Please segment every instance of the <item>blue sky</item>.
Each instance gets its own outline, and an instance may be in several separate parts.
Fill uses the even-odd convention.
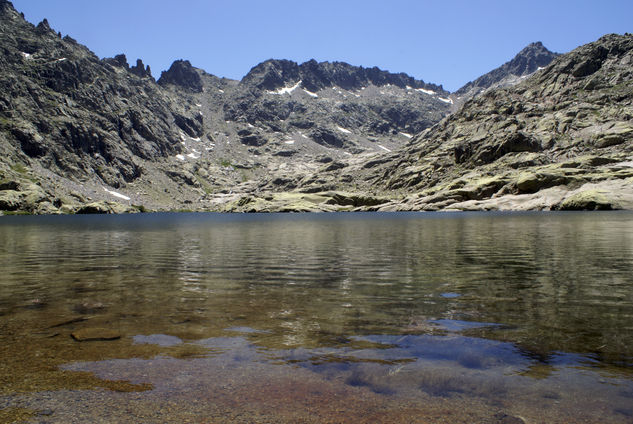
[[[239,79],[258,63],[269,58],[289,59],[301,62],[314,58],[319,61],[344,61],[354,65],[375,66],[394,72],[405,72],[419,79],[439,84],[452,91],[509,60],[530,42],[541,41],[552,51],[567,52],[578,46],[595,40],[606,33],[633,32],[633,0],[530,0],[446,0],[442,1],[402,0],[319,0],[315,1],[263,0],[53,0],[12,0],[16,9],[24,13],[27,20],[36,24],[45,17],[55,30],[75,38],[102,58],[125,52],[131,65],[139,58],[150,65],[156,78],[176,59],[188,59],[195,66],[217,76]]]

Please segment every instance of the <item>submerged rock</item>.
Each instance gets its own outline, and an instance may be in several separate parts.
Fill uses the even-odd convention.
[[[508,415],[504,413],[500,413],[495,415],[496,422],[499,424],[525,424],[525,420],[519,417],[511,415]]]
[[[77,330],[71,333],[71,337],[76,341],[80,342],[93,341],[107,341],[116,340],[121,338],[121,334],[117,331],[112,329],[104,328],[87,328],[83,329]]]

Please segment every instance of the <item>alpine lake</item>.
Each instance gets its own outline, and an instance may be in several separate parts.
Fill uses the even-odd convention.
[[[79,423],[633,423],[633,212],[441,213],[226,214],[163,213],[109,216],[9,216],[0,218],[0,422]]]

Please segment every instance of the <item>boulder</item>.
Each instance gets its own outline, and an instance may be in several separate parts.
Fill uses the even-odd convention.
[[[609,199],[608,194],[603,191],[595,189],[596,190],[587,190],[578,192],[564,199],[557,208],[559,210],[609,210],[620,209],[619,205]]]
[[[111,214],[132,213],[136,213],[140,211],[135,207],[121,204],[117,202],[105,201],[98,201],[83,205],[74,210],[74,214]]]
[[[534,173],[530,172],[524,172],[519,175],[515,183],[516,187],[520,193],[534,193],[546,188],[566,184],[570,182],[570,178],[563,174],[559,174],[546,172],[538,172]]]
[[[309,137],[316,142],[327,147],[341,148],[347,143],[344,137],[340,136],[332,131],[324,128],[316,128],[309,132]]]

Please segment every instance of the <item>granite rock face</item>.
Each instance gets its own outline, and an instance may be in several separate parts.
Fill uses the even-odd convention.
[[[147,163],[153,163],[182,152],[180,117],[195,120],[198,116],[188,114],[175,100],[164,94],[151,76],[151,71],[140,60],[130,68],[124,55],[102,60],[68,36],[61,39],[45,20],[35,27],[24,20],[7,1],[0,3],[0,37],[2,48],[0,59],[0,149],[3,159],[0,168],[1,177],[6,180],[37,181],[47,190],[56,193],[63,204],[61,185],[86,184],[118,188],[134,182],[143,174]]]

